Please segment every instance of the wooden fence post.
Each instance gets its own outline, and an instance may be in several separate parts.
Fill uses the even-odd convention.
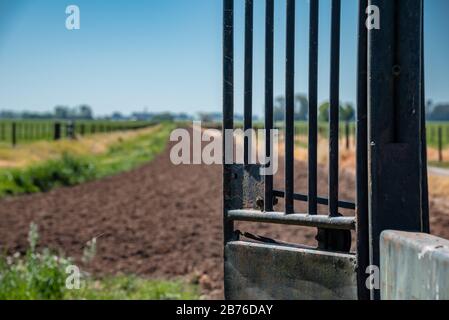
[[[345,129],[346,145],[346,150],[350,150],[350,125],[348,120],[345,124]]]
[[[11,134],[12,138],[12,145],[15,146],[16,146],[17,142],[17,125],[14,121],[12,124],[12,130]]]
[[[443,129],[444,128],[440,127],[438,129],[438,140],[439,158],[439,162],[442,163],[444,159],[443,158]]]
[[[61,123],[57,122],[55,123],[54,124],[54,138],[55,142],[56,140],[60,140],[61,138]]]

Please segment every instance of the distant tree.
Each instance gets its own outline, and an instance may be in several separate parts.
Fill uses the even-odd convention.
[[[339,117],[340,121],[353,121],[355,117],[355,110],[352,104],[348,103],[344,105],[340,105],[339,110]],[[319,121],[324,122],[329,122],[330,116],[329,112],[330,110],[330,106],[329,102],[325,102],[320,105],[318,117]]]
[[[301,94],[297,94],[295,97],[295,120],[298,121],[306,121],[308,118],[308,114],[309,104],[308,99],[305,95]]]
[[[285,104],[285,99],[283,96],[279,96],[275,98],[274,109],[273,117],[275,122],[282,121],[284,120],[285,114],[284,116]]]
[[[111,119],[114,120],[118,121],[120,120],[124,120],[125,118],[122,113],[118,112],[114,112],[111,116]]]
[[[176,120],[183,121],[191,120],[191,116],[186,113],[180,113],[176,115],[175,116]]]
[[[78,107],[78,116],[77,118],[84,120],[92,120],[93,118],[93,113],[92,108],[88,105],[82,105]]]
[[[429,100],[427,100],[425,109],[426,115],[426,119],[430,120],[432,112],[433,112],[433,102],[430,98]]]
[[[343,121],[353,121],[355,116],[355,110],[352,104],[348,103],[340,107],[340,120]]]
[[[329,102],[323,102],[319,107],[319,112],[318,117],[319,121],[324,122],[329,122],[329,112],[330,106]]]
[[[68,119],[71,113],[70,110],[70,108],[66,106],[56,106],[54,109],[54,117],[57,119]]]
[[[208,123],[209,123],[213,121],[213,117],[212,114],[204,112],[200,112],[199,111],[198,116],[201,122]]]
[[[154,121],[159,122],[170,122],[174,121],[174,115],[169,112],[163,112],[165,113],[161,113],[154,115],[155,116],[151,119]]]
[[[449,104],[439,104],[434,107],[430,115],[430,120],[435,121],[449,121]]]
[[[307,120],[308,116],[308,100],[306,96],[298,93],[295,97],[294,113],[294,117],[295,121],[303,121]],[[285,106],[286,102],[284,96],[279,96],[275,98],[274,109],[274,121],[277,122],[285,120]]]
[[[2,110],[0,113],[0,118],[5,119],[13,119],[17,117],[18,116],[17,113],[16,113],[12,111],[6,110]]]

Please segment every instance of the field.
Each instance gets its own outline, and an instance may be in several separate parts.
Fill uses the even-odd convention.
[[[122,172],[128,171],[150,161],[165,148],[172,125],[166,124],[137,130],[108,133],[99,133],[74,140],[64,140],[53,142],[42,141],[20,145],[13,149],[9,147],[1,148],[0,191],[0,197],[9,197],[23,194],[42,193],[57,188],[72,186],[104,178]],[[1,246],[6,256],[0,256],[0,299],[198,299],[197,285],[175,279],[169,280],[148,279],[132,275],[115,275],[100,277],[83,272],[83,286],[78,290],[67,290],[65,286],[66,269],[72,258],[65,258],[65,247],[60,247],[49,250],[48,245],[38,249],[31,239],[39,237],[37,229],[47,224],[36,225],[32,220],[29,233],[22,240],[30,242],[21,249],[9,250],[9,246]],[[90,240],[86,242],[78,248],[85,267],[96,254],[96,237],[92,236]],[[85,260],[86,252],[90,255],[89,261]],[[36,229],[33,236],[31,230]],[[17,213],[20,217],[24,212]]]
[[[35,223],[39,230],[40,241],[37,250],[41,251],[48,247],[52,252],[62,252],[64,256],[73,258],[74,263],[90,274],[91,279],[85,292],[65,292],[63,298],[124,298],[135,297],[144,298],[197,297],[223,298],[222,267],[221,167],[201,165],[189,166],[173,166],[169,160],[170,144],[167,145],[168,135],[173,126],[165,124],[157,127],[128,132],[119,132],[80,138],[76,141],[36,142],[16,147],[15,151],[30,155],[40,148],[45,150],[35,161],[20,163],[3,171],[20,170],[22,174],[33,168],[35,163],[43,166],[69,152],[75,158],[95,164],[95,175],[85,181],[77,181],[66,186],[56,185],[45,192],[27,192],[23,195],[7,196],[0,200],[0,250],[11,256],[18,252],[23,257],[29,249],[28,236],[31,223]],[[431,176],[431,215],[432,233],[449,239],[449,209],[448,196],[449,177]],[[276,239],[311,245],[315,245],[315,230],[308,228],[288,227],[272,225],[259,225],[237,224],[239,230]],[[342,140],[340,197],[349,200],[354,200],[354,150],[345,150]],[[302,143],[298,143],[295,168],[296,191],[304,193],[307,189],[307,178],[306,149]],[[327,191],[326,139],[320,138],[319,193],[325,195]],[[87,245],[91,239],[96,239],[96,248],[94,257],[86,263],[84,258]],[[275,178],[275,184],[281,186],[283,168],[280,160],[281,168]],[[60,150],[50,159],[45,157],[49,150]],[[298,203],[296,210],[306,211],[305,203]],[[326,212],[326,207],[320,207],[321,212]],[[298,141],[305,140],[298,135]]]
[[[426,126],[426,133],[428,149],[428,157],[431,165],[442,167],[449,167],[449,122],[428,122]],[[356,140],[355,141],[356,129],[356,124],[352,122],[350,123],[340,123],[340,129],[339,136],[342,143],[342,148],[348,149],[355,148]],[[306,147],[308,142],[307,140],[308,132],[308,124],[305,122],[297,122],[295,128],[297,137],[299,137],[298,142],[299,143]],[[322,139],[327,139],[329,132],[328,124],[324,123],[320,123],[318,127],[319,137]]]

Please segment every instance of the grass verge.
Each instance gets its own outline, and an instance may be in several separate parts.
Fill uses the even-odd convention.
[[[0,169],[0,197],[39,192],[45,192],[60,186],[71,186],[130,170],[142,164],[150,161],[165,148],[170,133],[173,128],[173,124],[162,124],[149,131],[145,130],[139,134],[134,133],[133,137],[124,138],[120,137],[112,142],[107,143],[107,147],[102,153],[91,153],[85,148],[77,148],[82,151],[72,153],[64,149],[56,158],[23,168]]]
[[[81,271],[78,286],[74,277],[74,270],[80,270],[73,263],[72,259],[54,254],[47,249],[37,251],[38,236],[37,225],[31,224],[28,237],[29,247],[23,257],[18,253],[11,256],[0,257],[0,300],[125,300],[129,299],[144,300],[164,300],[171,299],[194,300],[199,298],[198,290],[196,286],[179,281],[148,280],[134,276],[119,276],[100,279],[95,279],[90,275]],[[83,255],[90,258],[83,261],[95,258],[91,254],[93,248],[87,248]]]

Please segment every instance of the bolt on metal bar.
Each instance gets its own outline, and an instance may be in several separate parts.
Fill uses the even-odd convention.
[[[356,210],[357,224],[356,228],[357,232],[357,259],[359,267],[358,274],[358,295],[361,300],[370,300],[370,293],[365,284],[366,276],[365,271],[369,264],[369,232],[368,209],[368,139],[367,116],[367,30],[365,24],[366,17],[365,12],[368,5],[368,0],[359,0],[358,19],[358,51],[357,74],[357,112],[356,119],[357,123],[356,128],[356,202],[357,208]]]
[[[244,69],[244,131],[252,129],[253,82],[253,17],[254,5],[253,0],[245,0],[245,36]],[[250,147],[254,147],[249,139],[253,139],[245,135],[244,142],[244,163],[249,164],[253,160],[250,155],[252,154]]]
[[[331,26],[331,52],[330,75],[330,123],[329,146],[329,216],[334,217],[339,215],[338,211],[339,183],[339,100],[340,53],[340,24],[341,0],[332,0],[331,17],[332,17]]]
[[[295,48],[295,0],[287,0],[287,12],[286,35],[286,66],[285,111],[285,192],[285,214],[291,214],[294,212],[294,201],[293,197],[294,191],[294,88]]]
[[[317,108],[318,100],[317,96],[318,90],[318,47],[319,25],[319,0],[310,0],[310,15],[309,38],[309,86],[308,90],[309,102],[309,121],[308,166],[308,206],[309,214],[313,215],[317,214],[318,209],[317,202],[317,195],[318,191],[317,182],[317,166],[318,162],[317,158],[318,152],[318,129]]]
[[[274,88],[273,84],[274,64],[274,0],[266,0],[266,10],[265,33],[265,114],[266,146],[265,144],[267,160],[271,158],[271,153],[273,141],[272,142],[270,133],[274,126],[273,119]],[[265,175],[265,211],[273,211],[273,175]]]
[[[234,128],[234,0],[224,0],[223,5],[223,130]],[[228,200],[232,181],[232,173],[228,170],[224,170],[223,177],[223,206],[224,210],[223,217],[224,239],[225,244],[232,239],[234,226],[232,221],[229,221],[226,217],[229,206]],[[227,142],[226,134],[223,134],[223,163],[226,163],[227,145],[234,145],[232,143]]]

